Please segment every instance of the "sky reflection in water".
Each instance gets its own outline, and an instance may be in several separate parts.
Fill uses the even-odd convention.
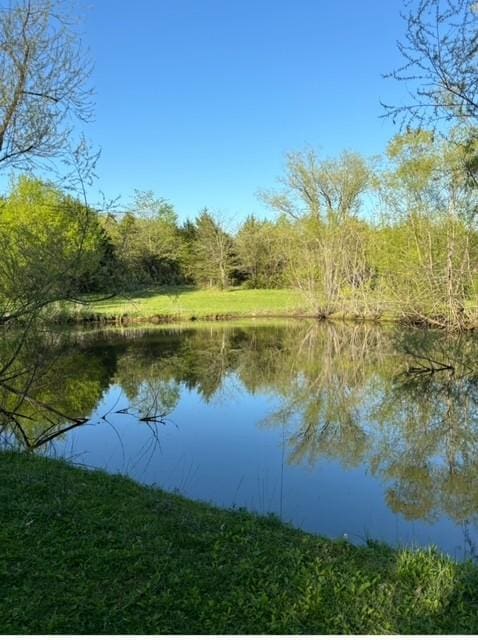
[[[143,329],[76,334],[49,348],[57,356],[28,390],[32,400],[23,407],[22,434],[11,424],[7,439],[49,455],[63,456],[79,463],[129,475],[142,483],[155,485],[222,506],[244,507],[262,513],[272,512],[306,530],[359,543],[371,538],[397,545],[436,545],[458,559],[476,555],[478,500],[478,384],[473,373],[478,353],[478,341],[470,336],[455,337],[415,330],[384,329],[373,325],[262,322],[175,328]],[[48,411],[48,406],[65,416],[88,417],[88,422],[55,437],[69,423]],[[13,399],[4,391],[2,406],[11,406]],[[439,363],[454,366],[444,370]]]

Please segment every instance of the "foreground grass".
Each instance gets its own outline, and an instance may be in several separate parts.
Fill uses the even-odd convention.
[[[298,292],[286,289],[256,290],[233,289],[224,291],[211,289],[199,290],[189,287],[169,287],[160,289],[149,288],[128,296],[118,297],[89,305],[89,311],[106,316],[122,316],[127,315],[133,318],[151,318],[155,316],[167,316],[185,320],[217,317],[245,317],[271,315],[293,315],[301,312],[304,306],[304,301]]]
[[[458,565],[434,552],[397,552],[379,545],[358,548],[344,542],[332,542],[288,528],[275,520],[221,510],[136,484],[128,479],[73,468],[64,463],[21,454],[0,454],[0,610],[1,632],[13,634],[50,633],[98,634],[109,633],[151,634],[164,633],[470,633],[478,630],[478,569],[470,564]]]

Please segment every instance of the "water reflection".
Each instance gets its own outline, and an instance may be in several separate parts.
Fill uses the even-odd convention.
[[[478,341],[472,336],[448,336],[430,331],[399,331],[366,324],[285,323],[278,325],[213,325],[200,329],[184,328],[83,333],[35,341],[35,355],[24,349],[12,372],[0,382],[4,443],[46,451],[53,441],[65,443],[74,431],[103,423],[114,431],[121,444],[123,460],[128,456],[124,418],[128,417],[128,429],[148,429],[150,436],[147,458],[151,461],[169,428],[183,433],[182,437],[208,442],[208,463],[221,470],[221,483],[234,469],[236,488],[223,502],[235,504],[246,474],[239,449],[226,461],[220,439],[233,437],[227,430],[232,407],[243,415],[241,431],[253,449],[263,434],[273,434],[268,446],[281,468],[279,505],[272,508],[282,514],[284,467],[317,470],[337,462],[345,478],[348,470],[358,470],[378,483],[387,508],[407,521],[435,523],[445,518],[460,525],[470,551],[473,545],[470,535],[478,512],[478,379],[476,372]],[[193,460],[183,476],[202,484]],[[96,457],[109,454],[110,446],[98,436]],[[164,461],[152,481],[164,482],[167,466]],[[198,407],[213,407],[215,412],[200,418]],[[205,489],[195,497],[218,500]],[[303,483],[298,490],[314,495]],[[372,525],[369,535],[379,538]]]

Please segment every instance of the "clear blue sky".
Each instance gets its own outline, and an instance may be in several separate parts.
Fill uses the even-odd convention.
[[[86,129],[87,136],[104,150],[98,166],[99,185],[109,198],[118,195],[127,203],[134,189],[151,190],[174,203],[181,218],[192,217],[205,205],[229,218],[241,219],[251,212],[265,214],[266,210],[256,197],[257,189],[274,187],[276,177],[281,173],[285,152],[313,145],[325,156],[332,156],[347,148],[369,155],[380,153],[396,130],[392,123],[379,118],[382,112],[379,101],[404,101],[406,86],[380,77],[399,63],[395,42],[403,35],[404,24],[400,18],[401,0],[94,0],[86,12],[83,36],[96,64],[92,80],[96,93],[96,121]]]

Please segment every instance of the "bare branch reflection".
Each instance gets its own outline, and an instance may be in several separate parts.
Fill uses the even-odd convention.
[[[125,466],[128,458],[118,421],[127,420],[150,432],[133,464],[147,466],[161,446],[162,433],[176,427],[174,413],[184,391],[194,391],[204,403],[240,401],[244,394],[269,397],[274,407],[261,421],[260,428],[281,430],[284,465],[317,465],[323,460],[336,460],[346,467],[364,466],[383,482],[388,507],[407,518],[434,521],[444,513],[460,524],[472,522],[478,511],[478,340],[472,335],[450,335],[431,331],[386,329],[372,323],[285,323],[280,324],[216,325],[203,329],[175,328],[49,334],[33,333],[22,337],[21,349],[15,340],[0,342],[3,350],[0,385],[0,445],[43,451],[70,436],[76,429],[103,425],[116,433]]]

